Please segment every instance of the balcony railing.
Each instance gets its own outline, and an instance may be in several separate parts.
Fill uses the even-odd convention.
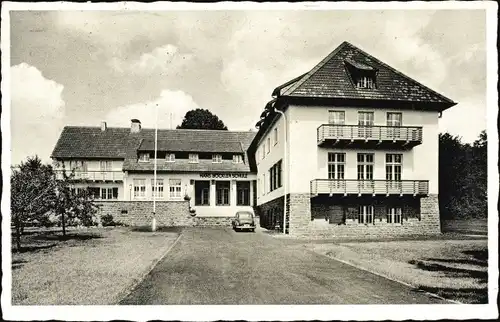
[[[428,195],[428,188],[429,184],[428,180],[402,180],[398,181],[386,180],[347,180],[325,179],[316,179],[311,181],[311,195],[316,196],[321,194],[336,195],[341,195],[356,194],[361,195],[365,194],[378,195]]]
[[[71,170],[66,170],[66,174],[70,177],[71,180],[94,181],[123,181],[124,175],[122,171],[75,171],[73,176],[71,176],[72,172]],[[63,174],[63,170],[55,170],[56,179],[62,179],[64,178]]]
[[[422,127],[411,126],[374,126],[323,124],[317,128],[317,137],[318,145],[323,145],[327,144],[338,145],[362,144],[379,145],[382,147],[395,146],[395,145],[409,148],[422,143]]]

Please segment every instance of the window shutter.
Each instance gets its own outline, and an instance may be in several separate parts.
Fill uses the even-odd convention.
[[[114,187],[116,188],[113,188],[113,199],[118,199],[118,188]]]

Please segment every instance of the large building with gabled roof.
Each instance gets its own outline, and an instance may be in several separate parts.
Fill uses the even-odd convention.
[[[65,127],[52,153],[57,173],[72,170],[75,189],[91,189],[100,206],[99,216],[109,214],[126,224],[134,225],[149,224],[153,216],[157,217],[159,225],[229,225],[236,211],[254,211],[260,218],[260,226],[296,236],[317,237],[353,237],[440,233],[438,194],[438,122],[442,112],[456,103],[386,64],[348,42],[343,42],[311,70],[275,88],[272,92],[273,99],[266,105],[256,126],[258,131],[241,132],[208,130],[158,130],[156,167],[158,176],[156,188],[154,183],[155,129],[142,129],[139,119],[132,119],[130,128],[110,128],[103,122],[100,127]],[[157,213],[151,214],[153,199]]]
[[[194,223],[189,216],[221,218],[212,222],[219,224],[227,224],[237,211],[252,211],[255,204],[255,166],[252,167],[248,147],[256,133],[252,131],[195,130],[179,129],[171,130],[159,129],[157,135],[156,163],[157,179],[157,193],[154,198],[155,140],[155,130],[142,128],[139,120],[133,119],[129,128],[108,127],[104,121],[100,127],[65,126],[51,155],[54,162],[56,172],[61,179],[64,173],[74,173],[71,178],[75,189],[89,189],[100,206],[99,215],[112,215],[115,220],[131,225],[149,224],[153,214],[153,198],[157,207],[156,214],[159,225],[190,225]]]
[[[318,237],[436,233],[440,231],[438,196],[438,121],[443,111],[455,105],[453,101],[423,85],[348,42],[343,42],[311,70],[274,89],[273,98],[266,106],[257,125],[259,130],[248,150],[255,155],[257,170],[257,202],[262,226],[271,229],[277,228],[288,234],[299,236]]]

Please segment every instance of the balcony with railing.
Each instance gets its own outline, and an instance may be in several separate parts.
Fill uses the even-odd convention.
[[[72,172],[71,170],[66,170],[66,174],[70,180],[79,181],[102,182],[118,182],[123,181],[124,173],[121,171],[76,171]],[[56,179],[60,180],[64,178],[63,170],[55,170]]]
[[[351,195],[355,194],[360,195],[401,195],[425,196],[428,195],[429,185],[429,180],[350,180],[328,179],[316,179],[311,181],[311,196],[317,196],[322,194],[327,195]]]
[[[352,147],[377,148],[383,149],[392,148],[401,148],[410,149],[422,143],[422,127],[412,126],[373,126],[349,125],[323,124],[317,128],[317,138],[318,146],[325,147]]]

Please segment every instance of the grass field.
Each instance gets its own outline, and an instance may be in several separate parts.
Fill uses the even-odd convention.
[[[314,251],[347,262],[365,269],[411,285],[422,290],[437,294],[445,298],[454,300],[464,303],[488,303],[487,284],[488,277],[487,270],[488,262],[487,239],[475,239],[473,240],[433,240],[345,243],[311,245]]]
[[[12,253],[12,305],[82,305],[86,304],[105,305],[117,303],[128,291],[131,286],[141,279],[143,275],[167,250],[175,242],[179,231],[140,232],[125,228],[108,229],[100,228],[89,228],[91,229],[70,230],[64,239],[60,231],[46,230],[27,231],[23,239],[23,250]]]

